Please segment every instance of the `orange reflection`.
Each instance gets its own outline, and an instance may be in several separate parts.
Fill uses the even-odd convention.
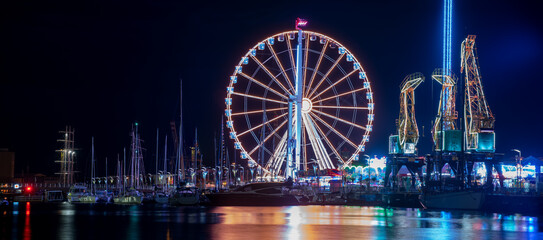
[[[334,206],[294,206],[290,207],[219,207],[212,210],[212,212],[217,214],[221,217],[220,224],[211,225],[212,231],[212,238],[231,239],[314,239],[329,235],[326,231],[333,225],[338,226],[343,226],[344,231],[340,233],[336,232],[334,237],[348,236],[357,237],[356,233],[371,231],[372,228],[367,228],[361,229],[360,226],[386,226],[387,216],[390,217],[391,211],[380,208],[356,207]]]

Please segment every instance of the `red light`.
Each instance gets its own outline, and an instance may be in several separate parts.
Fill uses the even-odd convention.
[[[27,187],[27,191],[31,191],[32,188],[31,187]]]

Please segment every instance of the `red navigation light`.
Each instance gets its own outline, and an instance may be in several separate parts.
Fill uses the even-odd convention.
[[[26,189],[29,193],[32,189],[30,186],[26,188]]]
[[[301,30],[300,26],[301,27],[305,27],[307,25],[308,21],[304,19],[297,18],[296,21],[296,28],[297,30]]]

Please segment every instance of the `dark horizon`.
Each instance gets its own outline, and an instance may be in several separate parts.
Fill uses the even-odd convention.
[[[144,142],[146,170],[154,172],[156,129],[160,129],[159,157],[163,159],[164,134],[170,133],[170,121],[179,122],[179,80],[183,79],[183,112],[185,146],[192,144],[196,127],[205,163],[212,166],[214,159],[214,136],[219,134],[228,78],[239,60],[252,45],[275,33],[294,29],[294,21],[298,16],[309,21],[307,29],[333,37],[355,54],[367,72],[375,97],[375,116],[374,129],[366,149],[366,154],[381,156],[388,154],[388,136],[396,131],[395,121],[399,112],[399,85],[406,75],[421,71],[427,79],[416,91],[416,117],[421,133],[424,125],[424,135],[419,142],[419,154],[429,153],[431,149],[430,124],[435,117],[440,87],[429,75],[442,64],[442,1],[347,2],[305,1],[252,4],[220,2],[198,2],[187,4],[165,1],[77,3],[72,2],[48,3],[37,2],[3,2],[0,28],[4,34],[0,42],[0,106],[1,114],[0,147],[16,152],[16,175],[29,168],[30,172],[51,175],[58,169],[55,150],[61,146],[56,141],[67,124],[75,127],[78,169],[84,176],[90,163],[91,136],[94,136],[98,164],[103,166],[105,157],[115,160],[130,143],[129,134],[133,123],[138,121]],[[460,44],[467,35],[475,34],[485,96],[496,119],[496,152],[513,157],[512,148],[520,149],[523,156],[543,157],[543,128],[539,123],[543,117],[539,92],[543,84],[537,80],[537,70],[543,63],[543,19],[536,4],[530,1],[455,1],[453,8],[453,44],[452,70],[460,77]],[[461,111],[461,101],[457,101],[457,111]],[[103,174],[104,169],[97,169],[97,175]]]

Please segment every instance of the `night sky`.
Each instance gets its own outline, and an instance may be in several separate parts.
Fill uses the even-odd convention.
[[[309,20],[308,30],[323,33],[341,42],[356,55],[366,71],[374,92],[375,106],[374,130],[366,150],[366,154],[382,156],[387,153],[389,135],[395,132],[395,121],[399,112],[399,86],[405,75],[421,71],[427,79],[416,91],[416,116],[420,130],[425,129],[419,144],[419,153],[429,153],[431,149],[430,123],[435,117],[440,87],[430,76],[433,70],[442,65],[443,3],[438,1],[268,1],[245,3],[197,1],[185,2],[157,1],[53,1],[5,1],[0,4],[0,147],[16,152],[16,173],[26,170],[52,175],[57,169],[55,149],[60,147],[56,140],[66,125],[75,127],[78,168],[81,172],[89,172],[91,139],[94,135],[98,165],[103,167],[105,158],[114,159],[130,142],[131,124],[138,121],[144,141],[146,170],[154,172],[156,128],[160,129],[160,155],[162,159],[164,134],[170,133],[170,121],[179,119],[179,78],[183,79],[183,104],[185,143],[192,144],[196,127],[205,162],[213,164],[214,136],[219,132],[228,80],[240,58],[253,45],[271,35],[294,28],[294,20],[299,17]],[[541,76],[537,73],[543,65],[543,15],[536,1],[454,1],[453,12],[453,71],[460,76],[460,43],[469,34],[475,34],[485,95],[496,120],[497,151],[512,157],[511,148],[519,148],[524,156],[543,157]],[[99,176],[104,169],[97,169]]]

